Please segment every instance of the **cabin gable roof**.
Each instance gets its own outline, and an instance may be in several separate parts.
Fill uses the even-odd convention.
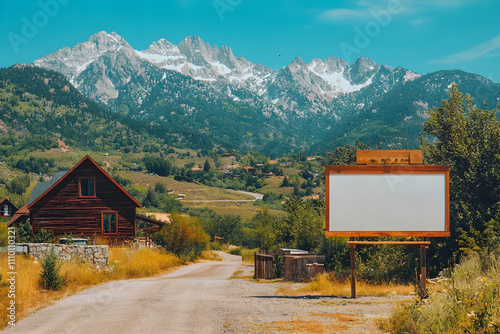
[[[13,205],[11,201],[6,198],[5,198],[1,200],[0,201],[0,206],[8,204],[6,205],[8,205],[12,207],[13,209],[13,211],[17,211],[18,209],[14,204]]]
[[[42,183],[38,185],[33,189],[32,194],[28,202],[27,209],[31,208],[54,188],[70,176],[80,165],[86,161],[88,161],[94,165],[97,169],[103,175],[108,179],[123,193],[138,207],[142,207],[142,205],[136,200],[121,186],[112,178],[91,158],[87,155],[68,172],[56,172],[53,177],[48,181]]]

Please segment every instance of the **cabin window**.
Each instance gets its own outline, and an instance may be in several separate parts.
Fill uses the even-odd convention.
[[[117,212],[103,212],[102,215],[102,233],[104,234],[108,234],[117,233]]]
[[[80,178],[79,183],[79,193],[80,197],[95,197],[95,178]]]
[[[11,214],[11,207],[7,204],[5,204],[2,209],[2,214],[5,216],[10,216]]]

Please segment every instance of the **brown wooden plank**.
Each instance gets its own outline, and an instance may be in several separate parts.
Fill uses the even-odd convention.
[[[348,246],[349,245],[371,245],[384,244],[405,245],[430,245],[430,241],[347,241]]]
[[[410,164],[414,165],[422,164],[423,161],[422,156],[422,150],[358,150],[356,153],[356,163],[360,165],[373,164]]]
[[[328,237],[393,237],[450,237],[450,231],[325,231],[325,236]]]
[[[443,165],[362,165],[358,166],[354,165],[330,165],[325,167],[326,173],[337,173],[360,174],[382,174],[386,173],[405,174],[423,174],[444,173],[449,171],[449,166]]]

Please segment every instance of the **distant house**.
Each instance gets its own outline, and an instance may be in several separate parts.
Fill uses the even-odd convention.
[[[18,210],[18,208],[14,205],[6,198],[4,198],[4,199],[0,201],[0,217],[10,217],[15,214]]]
[[[33,189],[28,204],[19,210],[20,214],[12,218],[8,225],[15,224],[23,219],[30,218],[33,233],[37,233],[42,229],[53,231],[54,235],[59,236],[70,233],[76,236],[97,236],[108,239],[131,239],[135,237],[136,227],[135,221],[137,208],[142,206],[115,181],[93,160],[87,155],[68,172],[56,172],[50,181],[40,183]]]
[[[247,166],[243,168],[245,169],[245,170],[253,174],[255,173],[255,168]]]

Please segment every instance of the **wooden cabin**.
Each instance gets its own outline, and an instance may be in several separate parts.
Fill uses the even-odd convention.
[[[18,210],[18,208],[14,205],[6,198],[4,198],[4,199],[0,201],[0,217],[10,217],[14,215]]]
[[[109,239],[134,239],[136,230],[136,208],[142,206],[115,181],[93,160],[89,156],[85,156],[82,160],[69,171],[55,173],[52,179],[46,182],[40,183],[34,188],[25,210],[28,213],[34,235],[42,229],[53,231],[54,235],[59,236],[66,234],[72,234],[76,236],[97,237]]]

